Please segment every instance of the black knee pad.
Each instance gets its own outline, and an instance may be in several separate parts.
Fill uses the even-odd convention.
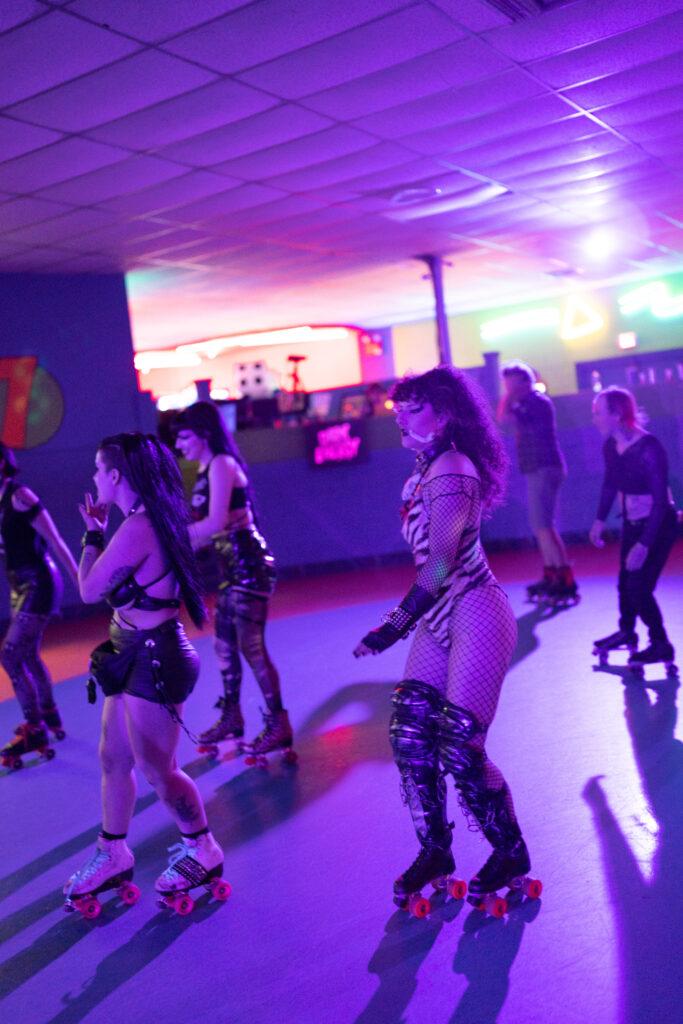
[[[471,741],[485,730],[471,712],[448,701],[442,701],[439,714],[438,731],[439,756],[445,772],[453,775],[456,785],[460,788],[462,783],[482,779],[485,755],[483,750],[472,745]]]
[[[436,748],[437,714],[440,698],[437,690],[433,687],[416,680],[405,680],[396,689],[392,695],[393,712],[390,721],[389,736],[395,759],[398,764],[405,760],[423,759],[434,754]]]

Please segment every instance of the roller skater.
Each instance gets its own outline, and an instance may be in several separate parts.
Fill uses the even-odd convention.
[[[598,393],[593,403],[593,421],[605,440],[603,446],[605,473],[597,515],[588,535],[596,547],[603,547],[602,535],[606,519],[617,494],[621,495],[622,527],[618,584],[619,630],[603,642],[611,641],[623,634],[625,638],[623,646],[630,648],[629,666],[636,675],[643,676],[645,665],[664,662],[668,675],[675,675],[674,650],[665,630],[662,614],[654,596],[656,584],[678,534],[678,522],[668,483],[668,460],[662,444],[645,429],[633,395],[627,389],[611,386]],[[630,650],[638,616],[646,624],[649,634],[649,645],[641,652],[636,651],[637,643]],[[598,645],[594,645],[603,665],[603,654]]]
[[[555,523],[559,492],[566,477],[566,464],[558,443],[554,407],[548,395],[536,388],[536,376],[531,367],[519,361],[504,364],[501,371],[504,390],[497,409],[498,422],[503,426],[514,429],[519,469],[526,480],[529,518],[544,564],[542,580],[527,586],[527,601],[545,603],[553,607],[566,607],[578,602],[578,587],[568,564],[565,545]]]
[[[249,765],[256,764],[261,767],[266,767],[266,754],[276,751],[281,751],[283,762],[293,765],[297,763],[298,757],[292,746],[293,740],[293,734],[287,711],[282,709],[275,712],[263,711],[264,729],[249,743],[241,743],[241,750],[245,755],[245,763]]]
[[[500,915],[508,904],[488,890],[493,885],[518,884],[518,871],[529,869],[521,854],[525,850],[506,781],[485,752],[485,740],[517,639],[517,625],[508,601],[491,572],[479,539],[482,510],[491,510],[501,501],[507,464],[505,450],[490,417],[486,399],[461,372],[451,367],[440,367],[420,376],[399,381],[392,393],[403,446],[417,451],[416,472],[404,489],[403,532],[412,549],[417,570],[416,582],[382,624],[363,638],[353,653],[358,657],[378,654],[416,629],[407,661],[404,682],[394,691],[390,738],[405,800],[409,807],[420,846],[415,862],[395,881],[394,901],[423,917],[431,905],[420,889],[430,883],[456,897],[463,897],[468,888],[455,877],[447,810],[446,776],[452,776],[463,808],[493,845],[496,856],[470,883],[470,895],[480,905]]]
[[[28,737],[35,731],[38,740],[26,739],[27,749],[17,751],[16,756],[43,747],[48,750],[48,741],[40,739],[46,724],[59,739],[65,736],[58,710],[56,709],[51,678],[40,652],[44,632],[51,617],[59,608],[63,587],[62,580],[51,554],[58,558],[76,587],[78,583],[76,564],[50,515],[36,494],[27,487],[15,484],[14,479],[19,471],[13,452],[0,441],[0,553],[10,587],[10,620],[6,635],[0,647],[0,662],[8,675],[26,722],[15,730],[17,737],[29,727]],[[39,742],[39,748],[30,745]]]
[[[81,598],[87,603],[99,602],[103,594],[113,610],[109,640],[95,648],[91,656],[91,676],[104,695],[100,749],[102,772],[102,834],[95,857],[66,884],[72,904],[83,897],[92,916],[99,912],[92,903],[100,885],[129,884],[134,860],[125,842],[136,800],[136,767],[141,770],[189,844],[209,834],[205,809],[195,782],[178,766],[178,748],[184,703],[193,690],[199,674],[199,659],[177,617],[182,600],[197,627],[205,622],[206,613],[187,531],[185,502],[180,473],[174,455],[153,436],[131,433],[104,438],[95,456],[97,503],[89,493],[79,510],[86,526],[79,571]],[[116,505],[125,517],[107,545],[104,537],[111,505]],[[128,887],[121,896],[132,903],[137,896]],[[211,855],[222,852],[211,837]]]
[[[266,703],[265,730],[251,742],[239,746],[250,755],[261,758],[270,750],[292,748],[291,725],[282,705],[279,676],[265,646],[265,628],[276,576],[273,557],[259,531],[247,467],[215,406],[208,402],[197,402],[180,413],[173,422],[177,448],[186,459],[200,463],[191,501],[192,522],[188,530],[194,550],[212,546],[221,575],[216,609],[214,647],[222,677],[221,717],[215,725],[200,735],[199,751],[216,757],[218,743],[225,739],[240,739],[245,730],[240,705],[243,657],[253,672]]]
[[[19,770],[23,765],[22,757],[34,751],[38,752],[42,760],[50,760],[55,757],[55,752],[49,745],[49,740],[44,723],[33,724],[25,722],[15,729],[15,738],[0,749],[2,767],[10,767],[14,770]]]
[[[134,864],[134,857],[126,842],[126,837],[109,837],[101,832],[98,837],[96,851],[85,863],[82,867],[71,876],[65,885],[63,891],[66,897],[64,908],[67,912],[78,911],[85,917],[91,919],[99,916],[102,908],[96,895],[115,888],[124,903],[134,904],[140,896],[140,889],[132,883]]]
[[[189,895],[190,889],[202,886],[220,901],[227,899],[231,892],[231,886],[220,877],[223,867],[223,852],[207,828],[191,835],[182,835],[182,841],[168,849],[171,854],[168,867],[157,879],[155,887],[158,894],[158,903],[170,907],[182,915],[190,913],[194,906],[194,900]]]

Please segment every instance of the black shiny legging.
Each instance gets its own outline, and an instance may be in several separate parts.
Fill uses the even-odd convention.
[[[219,593],[216,607],[214,647],[223,680],[225,696],[233,703],[239,700],[242,677],[241,654],[252,670],[270,711],[279,711],[281,707],[280,684],[278,672],[270,658],[265,645],[265,628],[268,610],[268,597],[232,588],[226,588]]]
[[[618,584],[620,628],[629,632],[634,630],[637,616],[641,618],[648,628],[651,642],[667,641],[661,612],[653,594],[659,577],[677,537],[678,529],[676,514],[673,508],[668,510],[664,521],[653,543],[649,549],[648,555],[641,569],[629,572],[625,567],[626,556],[635,543],[639,541],[646,522],[635,524],[624,521],[621,542],[621,558]]]
[[[26,721],[34,725],[42,721],[44,711],[54,706],[54,700],[51,679],[46,666],[40,657],[40,646],[45,628],[51,616],[19,611],[12,611],[9,627],[0,651],[0,662],[9,676]]]

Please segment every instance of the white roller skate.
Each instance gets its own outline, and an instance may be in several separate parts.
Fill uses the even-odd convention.
[[[220,877],[223,867],[223,851],[209,831],[195,838],[183,837],[181,842],[169,848],[170,855],[168,868],[157,879],[155,887],[158,894],[157,903],[168,906],[181,915],[189,914],[194,906],[194,900],[189,894],[190,889],[202,886],[208,890],[216,900],[223,901],[227,899],[232,891],[230,885]]]
[[[116,888],[123,903],[134,904],[140,896],[140,889],[131,882],[134,866],[134,856],[124,839],[106,839],[100,834],[95,852],[78,871],[71,876],[63,889],[66,898],[64,909],[69,912],[77,910],[88,919],[96,918],[101,912],[102,907],[97,898],[97,893]]]

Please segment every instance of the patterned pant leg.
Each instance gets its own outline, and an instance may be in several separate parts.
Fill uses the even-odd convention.
[[[32,724],[42,721],[42,709],[54,706],[54,700],[51,680],[47,669],[39,655],[40,645],[45,628],[50,616],[18,611],[12,613],[9,627],[0,652],[0,660],[10,679],[26,720]]]

